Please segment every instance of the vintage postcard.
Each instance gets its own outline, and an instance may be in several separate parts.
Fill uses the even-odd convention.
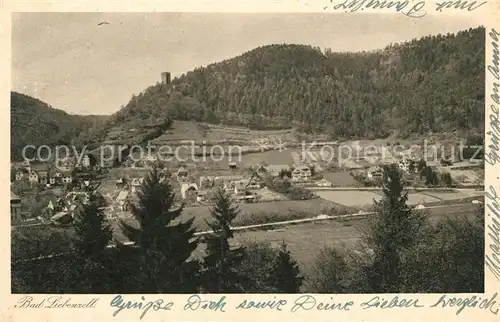
[[[497,321],[500,317],[500,170],[500,93],[500,2],[494,1],[283,0],[270,3],[237,1],[91,2],[3,2],[0,18],[2,102],[11,109],[4,109],[2,143],[4,148],[2,196],[10,195],[10,217],[2,216],[3,291],[1,321],[130,321],[361,320],[366,321],[432,319]]]

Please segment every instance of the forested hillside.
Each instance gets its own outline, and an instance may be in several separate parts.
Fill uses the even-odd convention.
[[[74,138],[85,132],[91,131],[104,123],[108,116],[87,116],[71,115],[61,110],[56,109],[37,99],[17,92],[11,92],[11,160],[22,160],[22,148],[27,145],[32,145],[36,146],[45,145],[70,144]]]
[[[300,45],[271,45],[258,48],[234,58],[194,70],[173,80],[172,85],[168,86],[157,84],[134,96],[126,106],[112,116],[106,127],[120,125],[126,128],[139,128],[156,123],[167,118],[249,126],[253,128],[274,128],[295,126],[307,131],[320,131],[330,133],[334,137],[382,137],[392,134],[403,137],[412,134],[426,134],[430,132],[481,132],[484,116],[484,39],[485,29],[481,27],[452,34],[431,36],[401,44],[392,44],[377,52],[335,53],[342,48],[322,51],[318,48]]]

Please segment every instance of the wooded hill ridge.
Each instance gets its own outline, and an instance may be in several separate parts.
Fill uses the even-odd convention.
[[[128,104],[109,117],[75,116],[50,107],[41,101],[19,93],[11,92],[11,153],[17,156],[25,144],[68,144],[73,137],[79,144],[102,143],[110,129],[133,130],[138,133],[160,135],[166,131],[165,125],[172,120],[185,120],[218,124],[247,126],[252,129],[293,128],[305,133],[328,133],[333,138],[383,138],[391,135],[404,138],[432,133],[442,133],[463,137],[484,132],[484,92],[485,28],[479,27],[452,34],[428,36],[399,44],[391,44],[381,50],[371,52],[341,53],[304,45],[282,44],[262,46],[234,58],[195,69],[172,80],[170,86],[157,83],[131,98]]]
[[[54,108],[43,102],[30,96],[15,92],[11,92],[11,111],[10,115],[11,125],[11,160],[22,160],[22,149],[28,145],[33,145],[37,147],[43,145],[53,146],[56,145],[68,145],[72,143],[74,139],[83,133],[91,131],[104,123],[108,116],[92,115],[85,116],[68,114],[64,111]]]
[[[461,31],[455,34],[433,35],[400,44],[392,44],[380,51],[352,53],[338,53],[309,46],[288,44],[262,46],[231,59],[195,69],[173,80],[171,85],[156,84],[131,98],[130,102],[110,118],[100,133],[114,126],[139,129],[166,119],[186,120],[231,125],[241,125],[256,129],[297,127],[303,131],[330,133],[332,137],[355,138],[385,137],[392,134],[404,137],[414,134],[421,135],[431,133],[482,133],[484,121],[484,90],[485,28],[480,27]]]

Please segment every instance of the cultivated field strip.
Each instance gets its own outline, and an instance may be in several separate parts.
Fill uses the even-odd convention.
[[[265,230],[267,228],[281,227],[326,221],[337,221],[362,220],[376,213],[371,212],[367,213],[362,212],[358,213],[354,213],[340,216],[333,216],[321,215],[311,218],[283,221],[254,225],[232,227],[233,231],[241,233],[247,231]],[[475,205],[469,204],[451,204],[449,205],[444,205],[428,207],[424,209],[432,212],[429,214],[433,217],[440,216],[453,215],[456,213],[460,214],[465,210],[473,210]],[[12,261],[14,264],[54,258],[72,254],[72,252],[65,252],[61,253],[47,255],[20,260]],[[194,236],[201,236],[212,233],[213,231],[208,230],[206,231],[196,232]],[[129,241],[125,241],[120,244],[128,246],[134,245],[134,243]],[[117,246],[113,244],[106,246],[109,248],[113,248]],[[445,210],[450,210],[452,209],[457,209],[454,211],[442,211]]]

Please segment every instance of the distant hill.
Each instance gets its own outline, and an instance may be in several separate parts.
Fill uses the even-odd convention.
[[[110,129],[145,133],[149,137],[160,133],[147,130],[169,120],[191,120],[218,124],[241,125],[256,129],[295,127],[304,132],[321,132],[330,134],[334,138],[366,138],[393,135],[403,137],[432,133],[479,133],[483,131],[484,115],[484,28],[480,27],[451,34],[430,36],[400,44],[392,44],[380,51],[353,53],[338,53],[302,45],[284,44],[259,47],[240,56],[194,70],[173,80],[171,85],[156,84],[133,96],[129,103],[116,113],[92,136],[84,140],[103,140]]]
[[[11,160],[22,160],[22,149],[27,145],[32,145],[36,146],[45,145],[71,144],[82,133],[87,133],[100,126],[105,122],[108,116],[86,116],[72,115],[60,110],[53,108],[46,103],[27,95],[11,91]]]

